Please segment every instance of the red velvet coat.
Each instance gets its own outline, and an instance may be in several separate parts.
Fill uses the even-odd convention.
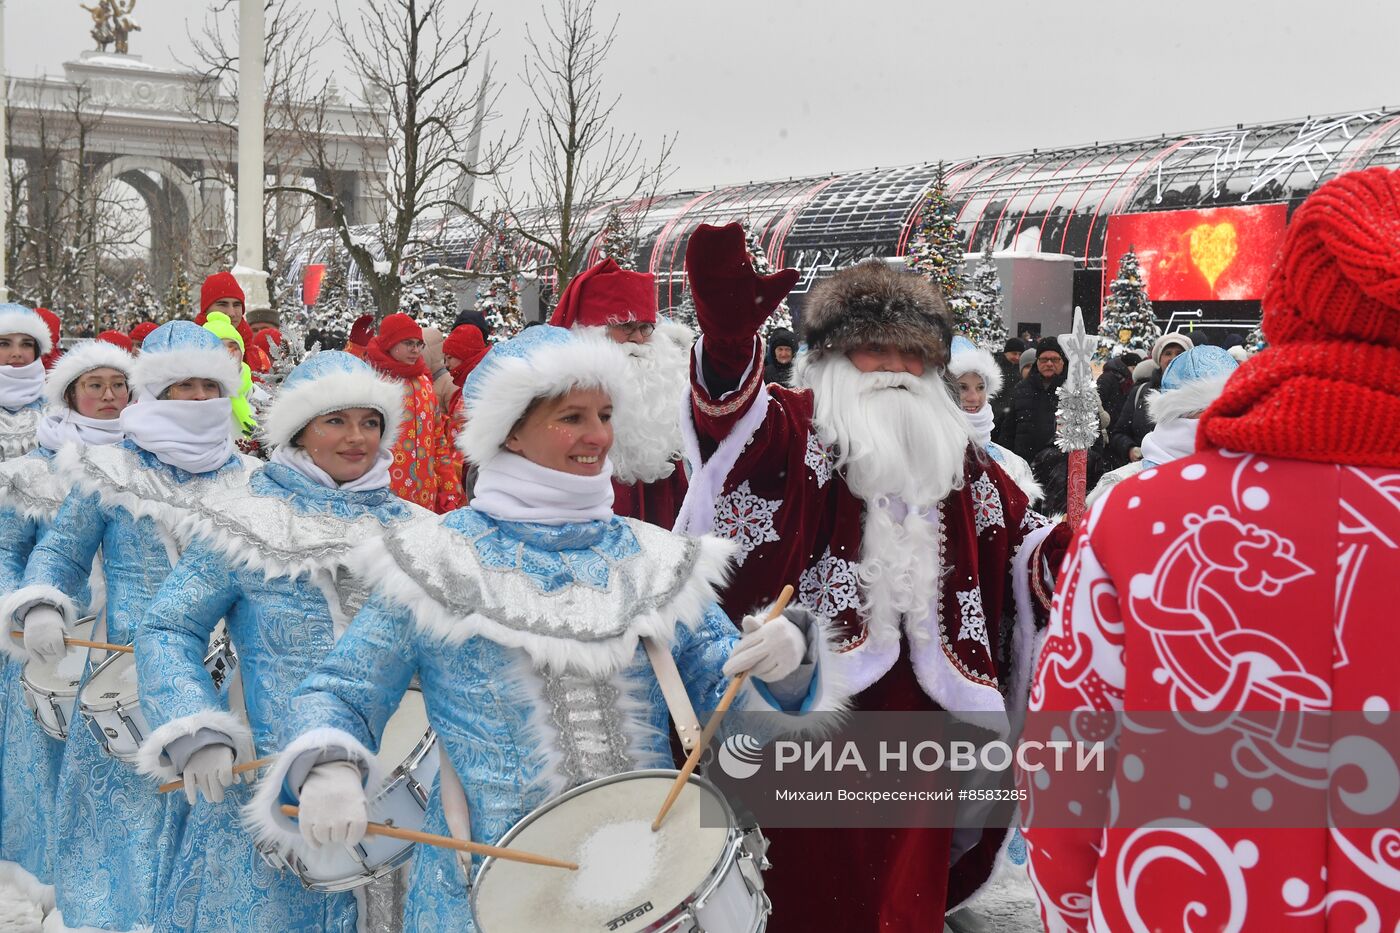
[[[863,540],[864,503],[850,491],[812,425],[812,393],[763,384],[761,363],[755,359],[739,389],[720,399],[712,398],[692,368],[692,418],[683,421],[691,485],[676,528],[693,534],[712,530],[741,546],[722,603],[733,619],[775,598],[783,584],[794,583],[800,603],[833,621],[840,639],[839,676],[854,694],[856,709],[1019,711],[1027,687],[1034,630],[1048,611],[1050,589],[1039,571],[1051,524],[1028,507],[1026,497],[995,463],[977,459],[969,447],[964,488],[948,496],[930,516],[940,522],[944,585],[937,601],[937,619],[909,625],[910,636],[879,650],[869,638],[856,575]],[[766,880],[775,905],[772,931],[827,929],[850,931],[940,929],[945,905],[961,903],[986,880],[1005,832],[989,832],[960,862],[949,884],[949,830],[788,830],[772,833],[774,870]]]
[[[1032,710],[1164,711],[1169,710],[1318,710],[1383,712],[1400,708],[1400,683],[1394,675],[1396,582],[1400,574],[1400,471],[1348,467],[1216,450],[1145,471],[1115,487],[1091,512],[1063,568],[1032,694]],[[1239,790],[1246,811],[1290,795],[1284,825],[1301,812],[1327,812],[1327,772],[1308,773],[1319,752],[1304,728],[1276,758],[1283,770],[1248,779],[1235,763],[1249,731],[1194,747],[1189,767],[1155,768],[1133,755],[1111,756],[1101,779],[1076,774],[1072,805],[1101,811],[1111,783],[1123,815],[1148,796],[1190,806],[1203,828],[1142,828],[1142,820],[1111,828],[1070,829],[1036,825],[1055,799],[1055,785],[1025,781],[1031,870],[1048,930],[1179,930],[1340,931],[1394,929],[1400,918],[1400,861],[1396,828],[1220,828],[1211,787]]]
[[[677,462],[673,473],[668,477],[649,483],[624,484],[614,480],[612,484],[614,492],[614,513],[620,516],[634,518],[670,530],[674,525],[688,488],[685,470],[682,464]]]

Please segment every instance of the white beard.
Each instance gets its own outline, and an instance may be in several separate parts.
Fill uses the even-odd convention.
[[[971,438],[969,425],[945,384],[940,371],[928,370],[920,378],[907,373],[863,373],[842,354],[804,361],[797,378],[814,392],[813,422],[822,443],[835,447],[837,467],[852,492],[872,506],[883,497],[899,497],[912,511],[934,505],[963,484],[965,452]]]
[[[629,383],[632,390],[625,405],[616,407],[613,418],[614,441],[609,453],[614,478],[622,484],[648,483],[668,477],[673,473],[682,448],[680,417],[682,399],[689,396],[689,342],[683,338],[690,333],[680,326],[678,335],[667,324],[660,323],[649,342],[620,344],[630,363]]]

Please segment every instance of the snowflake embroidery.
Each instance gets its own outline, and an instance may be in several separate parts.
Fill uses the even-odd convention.
[[[972,492],[976,530],[978,535],[991,526],[1004,527],[1004,514],[998,490],[986,473],[982,473],[972,485]]]
[[[833,462],[832,451],[819,441],[815,433],[809,431],[804,462],[807,467],[812,470],[819,488],[823,487],[831,478],[833,471]]]
[[[974,588],[968,591],[959,591],[955,593],[959,604],[961,624],[957,638],[961,640],[974,640],[986,646],[989,644],[987,639],[986,624],[980,589]]]
[[[752,493],[747,479],[731,492],[720,497],[716,503],[714,517],[714,532],[719,536],[733,540],[740,546],[735,562],[742,567],[750,551],[761,544],[780,541],[779,536],[774,526],[774,520],[783,500],[768,500]]]
[[[1050,520],[1036,511],[1028,508],[1025,512],[1021,524],[1022,531],[1028,532],[1039,528],[1046,527],[1052,524]]]
[[[820,560],[799,575],[799,599],[805,607],[824,617],[833,618],[842,610],[858,608],[860,601],[858,586],[856,562],[833,556],[828,546]]]

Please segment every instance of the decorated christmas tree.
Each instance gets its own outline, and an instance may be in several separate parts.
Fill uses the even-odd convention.
[[[310,309],[308,317],[310,329],[316,339],[329,345],[343,345],[358,314],[348,290],[347,267],[343,252],[338,243],[332,243],[328,249],[328,253],[323,260],[325,268],[316,302]]]
[[[746,220],[742,224],[746,237],[746,248],[750,256],[755,273],[762,276],[770,275],[773,271],[765,250],[757,234],[752,227],[750,221]],[[785,298],[764,323],[760,330],[761,335],[766,336],[776,328],[794,329],[791,314]]]
[[[150,321],[159,324],[165,322],[169,319],[151,287],[144,269],[138,268],[132,277],[126,293],[125,311],[135,322]]]
[[[513,266],[513,252],[508,232],[502,223],[495,231],[490,255],[483,267],[490,277],[484,277],[478,285],[475,309],[483,314],[491,329],[493,342],[500,342],[516,335],[523,329],[524,324]]]
[[[906,255],[906,261],[910,269],[926,277],[938,288],[955,320],[962,304],[966,286],[960,270],[963,260],[962,239],[957,229],[955,216],[948,198],[944,164],[940,162],[933,183],[925,194],[917,216],[915,233],[910,242]]]
[[[193,320],[199,312],[191,296],[191,278],[183,262],[177,262],[169,284],[164,303],[164,307],[171,320]]]
[[[612,258],[623,270],[635,270],[636,266],[637,242],[617,207],[612,207],[606,217],[602,233],[601,255],[603,259]]]
[[[973,342],[995,354],[1000,352],[1007,338],[1002,297],[1002,287],[989,243],[982,255],[965,292],[964,311],[965,330],[961,331]]]
[[[1120,355],[1128,351],[1134,351],[1146,356],[1162,332],[1156,320],[1136,253],[1130,248],[1121,259],[1116,277],[1110,285],[1110,295],[1104,306],[1102,320],[1098,333],[1101,358]]]

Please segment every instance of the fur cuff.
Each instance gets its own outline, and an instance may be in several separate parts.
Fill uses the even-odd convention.
[[[808,645],[808,653],[816,662],[807,696],[800,711],[792,712],[780,709],[765,689],[751,679],[740,693],[740,708],[749,712],[783,713],[782,734],[786,736],[817,736],[828,734],[843,722],[856,692],[843,674],[843,667],[837,659],[839,639],[831,620],[793,603],[806,617],[805,637]],[[771,604],[760,613],[765,617],[771,610]]]
[[[2,642],[5,653],[17,659],[27,660],[28,656],[21,640],[11,637],[9,631],[23,632],[23,616],[36,606],[45,605],[58,609],[63,616],[65,629],[70,635],[74,633],[74,625],[78,618],[76,608],[69,597],[56,587],[44,584],[35,584],[22,587],[0,601],[0,629],[6,630]]]
[[[235,752],[235,765],[251,761],[255,756],[250,728],[242,717],[225,710],[207,710],[170,721],[153,732],[140,747],[136,763],[138,770],[165,783],[181,776],[165,751],[171,743],[180,738],[196,736],[203,728],[222,734],[230,740]]]
[[[349,760],[367,772],[366,786],[367,796],[372,799],[385,779],[375,755],[352,735],[343,730],[331,727],[319,727],[303,733],[281,751],[258,783],[258,790],[243,812],[243,824],[260,844],[270,846],[283,853],[304,843],[296,822],[282,813],[279,806],[288,801],[284,786],[289,775],[300,759],[307,758],[302,774],[323,760]]]

